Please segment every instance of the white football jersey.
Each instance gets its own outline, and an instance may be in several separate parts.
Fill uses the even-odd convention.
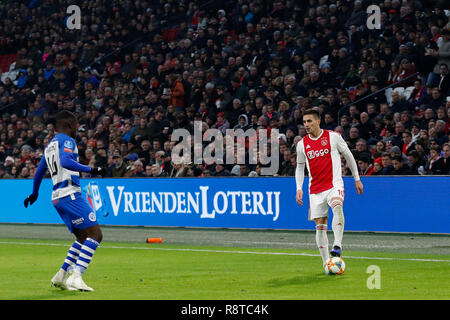
[[[78,162],[78,150],[74,139],[64,134],[57,134],[51,141],[46,148],[44,152],[44,156],[53,182],[52,200],[58,199],[80,191],[81,193],[79,172],[69,170],[61,166],[61,155],[64,153],[69,155],[74,160]]]

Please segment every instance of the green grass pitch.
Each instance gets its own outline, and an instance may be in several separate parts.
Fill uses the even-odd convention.
[[[317,250],[277,249],[195,246],[167,244],[149,244],[104,242],[98,249],[84,278],[86,283],[94,288],[96,292],[70,292],[51,287],[50,280],[62,264],[71,242],[62,240],[0,239],[0,255],[2,259],[0,266],[0,300],[65,300],[69,299],[90,300],[144,300],[249,300],[356,299],[450,299],[450,255],[410,254],[402,253],[345,251],[346,272],[341,276],[329,276],[324,274],[321,267],[321,260]],[[368,289],[367,282],[375,284],[368,278],[375,275],[368,272],[369,266],[378,266],[380,288]]]

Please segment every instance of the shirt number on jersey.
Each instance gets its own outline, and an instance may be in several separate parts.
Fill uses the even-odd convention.
[[[57,164],[55,160],[55,156],[54,154],[46,158],[46,160],[51,176],[57,175],[58,171]],[[50,158],[51,156],[51,160]]]

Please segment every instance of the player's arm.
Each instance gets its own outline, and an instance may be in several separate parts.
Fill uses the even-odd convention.
[[[306,159],[303,150],[301,142],[298,142],[297,147],[297,165],[295,173],[296,187],[296,200],[299,205],[303,205],[303,192],[302,187],[303,189],[304,175]]]
[[[45,158],[46,157],[42,157],[41,161],[40,161],[34,176],[33,183],[33,190],[31,195],[27,197],[24,201],[24,207],[28,207],[29,203],[31,205],[37,200],[38,196],[39,189],[43,178],[44,177],[47,170],[47,164]]]
[[[296,196],[296,200],[299,205],[302,205],[303,203],[303,199],[302,201],[303,195],[303,190],[302,190],[304,179],[304,173],[305,163],[297,163],[297,167],[295,172],[295,176],[297,188]]]
[[[75,147],[74,142],[70,140],[66,140],[63,147],[60,150],[60,163],[63,168],[73,171],[80,172],[91,173],[91,175],[102,175],[106,174],[106,169],[102,168],[93,168],[86,165],[81,164],[74,159],[73,158],[73,154]]]
[[[73,171],[90,173],[91,172],[93,168],[90,167],[79,163],[73,159],[73,157],[65,151],[62,151],[60,157],[61,166],[66,169]]]
[[[355,185],[357,192],[360,196],[363,192],[363,186],[361,180],[360,182],[360,178],[357,165],[352,153],[351,152],[347,144],[341,136],[342,135],[336,134],[337,138],[337,148],[339,152],[343,155],[352,173],[352,175],[355,181]]]

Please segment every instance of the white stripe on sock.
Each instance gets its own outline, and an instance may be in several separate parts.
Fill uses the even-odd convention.
[[[85,251],[86,251],[92,254],[92,256],[95,252],[95,250],[87,246],[83,246],[82,250]]]
[[[81,254],[78,256],[82,258],[90,261],[92,259],[92,255],[88,255],[83,253],[79,253]]]

